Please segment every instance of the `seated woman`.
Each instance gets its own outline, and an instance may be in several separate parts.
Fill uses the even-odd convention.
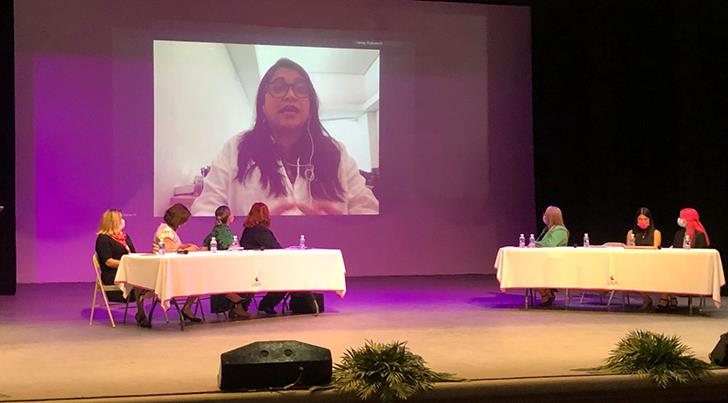
[[[549,247],[568,246],[569,232],[565,226],[561,210],[555,206],[549,206],[545,211],[543,217],[543,221],[546,226],[539,236],[536,242],[536,247]],[[540,306],[549,306],[553,304],[555,297],[553,289],[540,289],[541,301]]]
[[[634,246],[643,247],[650,247],[659,248],[661,245],[661,233],[655,227],[653,218],[649,209],[645,207],[640,207],[635,216],[635,222],[633,228],[629,230],[626,236],[626,245],[631,246],[634,240]],[[649,294],[642,293],[643,303],[639,310],[644,311],[650,311],[653,301]]]
[[[233,242],[233,235],[229,226],[233,223],[234,217],[231,213],[230,208],[226,206],[220,206],[215,211],[215,215],[216,223],[212,230],[203,241],[204,246],[209,249],[212,238],[216,239],[218,249],[225,250],[229,248]],[[214,313],[229,311],[228,316],[230,319],[239,318],[248,318],[249,316],[247,309],[251,299],[249,295],[243,294],[230,293],[223,295],[212,295],[210,300],[211,310]]]
[[[155,233],[153,241],[153,252],[157,254],[160,248],[160,243],[163,243],[165,252],[173,253],[179,251],[195,251],[200,250],[196,245],[182,242],[176,231],[190,218],[190,212],[184,205],[177,203],[166,210],[164,217],[164,222],[160,224]],[[186,301],[181,312],[184,319],[194,322],[201,322],[200,318],[195,317],[191,310],[191,306],[195,302],[197,297],[189,296]]]
[[[101,279],[103,284],[108,285],[113,285],[117,270],[122,256],[127,254],[136,252],[134,245],[130,236],[123,231],[125,227],[125,221],[120,210],[116,209],[110,209],[105,211],[102,215],[99,225],[95,247],[96,254],[101,271]],[[143,298],[145,294],[133,289],[128,298],[136,299],[137,307],[136,321],[138,325],[144,327],[152,327],[145,314]],[[108,299],[117,302],[126,302],[120,291],[107,292]]]
[[[244,227],[245,227],[241,237],[241,245],[246,249],[280,249],[281,246],[270,229],[270,213],[267,205],[261,202],[256,202],[252,206],[248,214]],[[271,315],[277,314],[274,307],[284,299],[287,293],[285,292],[268,292],[258,305],[258,311]]]
[[[698,212],[692,208],[683,208],[680,213],[676,223],[682,228],[676,232],[673,240],[672,247],[677,248],[683,248],[685,240],[685,236],[689,236],[690,248],[706,248],[710,246],[710,240],[704,226],[700,222]],[[661,296],[660,301],[657,306],[658,311],[663,312],[668,310],[672,311],[677,310],[678,302],[675,296],[666,294]]]

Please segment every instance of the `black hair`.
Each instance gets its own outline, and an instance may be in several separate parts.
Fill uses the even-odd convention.
[[[640,235],[644,235],[652,233],[655,229],[654,222],[652,215],[649,209],[645,207],[640,207],[636,213],[633,224],[633,233],[635,236]],[[640,215],[643,215],[649,218],[649,226],[645,229],[641,229],[637,224],[637,220]]]
[[[227,224],[227,221],[231,214],[231,209],[227,206],[223,205],[218,207],[215,211],[216,225],[223,224]]]

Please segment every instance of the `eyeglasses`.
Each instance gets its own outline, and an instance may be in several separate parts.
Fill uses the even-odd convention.
[[[292,89],[294,95],[298,98],[308,98],[310,93],[310,89],[309,85],[304,82],[296,82],[292,84],[289,84],[281,80],[277,80],[272,82],[267,85],[267,91],[272,97],[277,98],[281,98],[285,97],[288,92]]]

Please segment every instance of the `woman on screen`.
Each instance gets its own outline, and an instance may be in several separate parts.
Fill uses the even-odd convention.
[[[226,250],[234,243],[234,237],[230,227],[234,220],[234,218],[228,206],[220,206],[215,211],[215,224],[212,230],[203,241],[203,245],[209,250],[210,244],[213,237],[215,238],[218,250]],[[247,310],[251,297],[245,294],[230,293],[223,295],[212,295],[210,299],[211,311],[214,313],[228,311],[228,319],[249,318]]]
[[[685,236],[689,236],[690,248],[706,248],[710,246],[710,240],[704,226],[700,221],[698,212],[692,208],[685,208],[680,211],[677,224],[682,228],[675,233],[672,246],[675,248],[683,248],[686,241]],[[658,312],[673,311],[677,310],[678,304],[676,296],[672,295],[662,295],[657,306]]]
[[[546,226],[539,236],[536,242],[536,247],[555,247],[568,245],[569,231],[565,226],[561,210],[555,206],[548,206],[543,215],[543,221]],[[553,289],[541,289],[541,306],[549,306],[553,304],[555,297]]]
[[[642,247],[652,247],[657,248],[661,246],[661,232],[655,228],[653,217],[649,209],[645,207],[640,207],[636,213],[633,228],[628,231],[626,237],[626,245]],[[640,308],[641,311],[647,311],[651,310],[653,302],[649,294],[642,293],[643,303]]]
[[[103,284],[108,285],[113,285],[117,270],[119,266],[122,256],[131,253],[136,253],[134,245],[130,236],[124,231],[125,223],[121,210],[117,209],[110,209],[105,211],[102,215],[99,225],[95,247],[95,251],[101,271],[101,279]],[[146,295],[137,291],[134,288],[128,297],[136,300],[137,306],[136,320],[138,325],[144,327],[151,327],[145,313],[143,298]],[[119,302],[126,302],[120,291],[112,291],[106,293],[110,301]]]
[[[163,223],[161,223],[155,232],[153,243],[153,250],[155,254],[159,251],[162,242],[165,252],[174,253],[178,251],[198,251],[199,249],[196,245],[189,243],[183,243],[176,231],[190,218],[190,212],[184,205],[177,203],[166,210]],[[193,322],[201,322],[200,318],[195,317],[191,310],[192,305],[196,301],[196,297],[190,295],[186,300],[181,313],[184,318]]]
[[[256,119],[253,129],[230,139],[213,162],[210,171],[205,179],[202,193],[192,204],[193,215],[212,215],[216,206],[229,205],[237,215],[246,212],[254,202],[263,200],[269,205],[273,215],[378,214],[379,204],[372,192],[366,185],[354,159],[348,154],[343,145],[332,138],[323,127],[319,118],[319,99],[308,74],[300,65],[286,58],[277,61],[264,75],[258,88],[256,99]]]

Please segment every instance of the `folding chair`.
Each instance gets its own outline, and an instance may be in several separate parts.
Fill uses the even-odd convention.
[[[94,314],[97,295],[100,291],[112,326],[115,328],[115,322],[110,307],[110,303],[106,293],[110,291],[121,291],[120,287],[116,285],[106,285],[102,283],[101,276],[100,267],[97,255],[93,253],[92,259],[96,278],[93,293],[89,325],[93,325]],[[128,298],[125,304],[125,306],[123,323],[126,323],[126,320],[128,308]]]

